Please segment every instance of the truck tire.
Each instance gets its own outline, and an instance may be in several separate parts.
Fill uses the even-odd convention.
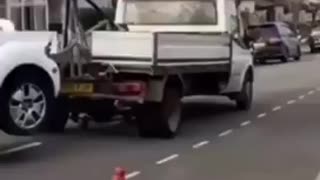
[[[170,138],[174,138],[178,132],[180,128],[181,122],[181,118],[182,106],[181,99],[182,93],[180,88],[172,87],[167,87],[164,93],[163,99],[161,103],[148,103],[143,106],[139,108],[141,108],[138,112],[137,119],[139,135],[142,137],[156,137],[169,139]]]
[[[65,128],[66,125],[69,119],[69,117],[70,111],[67,97],[63,97],[61,96],[57,98],[54,104],[54,108],[52,112],[52,114],[47,124],[47,129],[49,132],[56,133],[60,133],[64,132]]]
[[[249,110],[251,108],[253,97],[253,84],[251,80],[247,74],[243,83],[241,92],[237,94],[236,98],[236,104],[238,109],[241,110]]]
[[[7,82],[3,85],[0,97],[0,107],[1,119],[0,123],[3,130],[10,134],[23,135],[33,134],[39,130],[43,129],[46,125],[50,116],[53,107],[54,99],[53,89],[51,85],[50,85],[41,78],[34,73],[27,71],[29,73],[18,73],[14,75],[14,78],[10,79],[10,82]]]

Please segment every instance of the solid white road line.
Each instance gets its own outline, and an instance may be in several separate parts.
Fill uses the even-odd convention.
[[[198,149],[204,146],[209,144],[211,142],[207,141],[203,141],[198,143],[193,145],[193,149]]]
[[[157,165],[160,165],[175,159],[179,157],[179,155],[178,154],[175,154],[171,155],[167,157],[156,162]]]
[[[232,133],[233,131],[234,130],[230,129],[228,130],[227,130],[219,134],[219,137],[223,137],[228,135]]]
[[[320,172],[319,172],[315,180],[320,180]]]
[[[308,92],[308,95],[310,95],[314,94],[314,91],[312,90]]]
[[[281,106],[277,106],[273,108],[272,111],[275,111],[273,112],[281,110],[283,108]]]
[[[243,122],[239,125],[242,127],[243,127],[247,126],[251,124],[251,121],[247,121]]]
[[[305,98],[305,95],[300,95],[302,96],[299,96],[300,101],[301,100]]]
[[[3,155],[17,152],[25,150],[39,146],[43,145],[42,144],[41,142],[33,142],[28,144],[27,144],[16,147],[2,151],[1,150],[0,155]]]
[[[266,113],[262,113],[257,116],[258,119],[263,118],[267,115]]]
[[[296,100],[290,100],[286,103],[289,105],[296,103]]]
[[[139,171],[135,171],[126,175],[126,179],[130,179],[135,177],[141,174],[141,172]]]

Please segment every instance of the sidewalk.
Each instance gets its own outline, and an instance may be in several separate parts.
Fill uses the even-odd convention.
[[[0,157],[1,155],[10,154],[16,152],[23,151],[28,149],[37,147],[42,145],[42,143],[41,142],[33,141],[35,140],[31,137],[16,136],[10,135],[9,135],[0,130]]]

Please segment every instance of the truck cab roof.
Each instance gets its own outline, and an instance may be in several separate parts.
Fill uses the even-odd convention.
[[[127,25],[130,31],[135,31],[152,32],[156,31],[188,32],[230,32],[234,28],[237,12],[236,14],[235,0],[151,0],[147,1],[143,0],[118,0],[115,21],[116,24]],[[235,18],[227,18],[231,16]]]

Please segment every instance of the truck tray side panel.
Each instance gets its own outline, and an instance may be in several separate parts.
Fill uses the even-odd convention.
[[[157,65],[176,64],[202,64],[200,63],[209,64],[219,64],[223,63],[227,64],[230,63],[230,37],[227,35],[201,34],[194,34],[178,33],[180,34],[172,33],[157,33],[157,50],[156,59]]]
[[[158,74],[194,73],[205,72],[230,72],[231,56],[231,43],[229,34],[205,33],[171,32],[109,32],[97,31],[92,33],[92,45],[93,61],[106,64],[112,64],[121,72],[139,72],[153,75]]]
[[[92,33],[92,52],[94,60],[103,60],[110,61],[115,64],[124,64],[122,63],[129,64],[151,64],[152,55],[153,49],[153,37],[151,33],[115,32],[109,32],[97,31]]]

